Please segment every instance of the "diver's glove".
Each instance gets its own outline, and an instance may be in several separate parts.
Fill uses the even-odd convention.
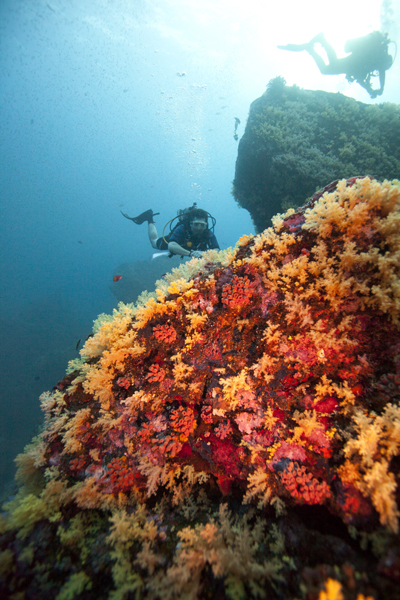
[[[190,257],[199,258],[197,259],[201,258],[203,253],[201,251],[195,250],[190,252]]]

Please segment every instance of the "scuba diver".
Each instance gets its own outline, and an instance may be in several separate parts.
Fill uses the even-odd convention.
[[[296,52],[307,51],[314,60],[322,74],[332,75],[345,74],[347,79],[350,83],[355,81],[367,91],[371,98],[375,98],[383,93],[385,81],[385,72],[392,66],[394,59],[388,52],[388,47],[391,42],[386,34],[375,31],[365,36],[347,41],[344,48],[349,55],[343,58],[338,58],[334,49],[326,40],[323,33],[318,34],[309,43],[297,45],[293,44],[277,47],[281,49]],[[328,60],[328,65],[324,60],[313,48],[316,43],[320,43],[326,53]],[[379,76],[380,88],[373,90],[371,82],[372,76]]]
[[[203,251],[210,249],[220,249],[217,240],[213,232],[216,221],[208,212],[197,207],[195,202],[193,206],[179,211],[177,216],[171,219],[164,227],[162,236],[159,238],[153,217],[161,213],[153,213],[152,209],[147,210],[136,217],[130,217],[121,211],[121,215],[139,225],[147,221],[148,225],[148,233],[150,242],[153,248],[164,251],[169,250],[169,256],[176,255],[200,258]],[[169,223],[170,231],[166,236],[163,232]],[[211,227],[209,227],[209,218],[211,221]],[[172,226],[175,221],[177,222]]]

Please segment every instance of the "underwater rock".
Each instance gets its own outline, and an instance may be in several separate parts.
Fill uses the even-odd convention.
[[[4,508],[0,523],[1,597],[102,599],[139,598],[159,599],[219,598],[328,599],[362,600],[399,597],[399,564],[400,330],[400,182],[380,182],[367,177],[330,184],[302,208],[274,218],[273,227],[256,236],[243,236],[234,250],[207,252],[201,260],[193,259],[159,280],[154,294],[133,305],[120,305],[112,316],[100,315],[79,359],[71,362],[64,383],[41,397],[46,420],[41,434],[17,457],[19,492]]]
[[[271,225],[271,219],[275,214],[300,205],[317,190],[329,181],[352,177],[356,174],[369,174],[380,180],[397,178],[400,171],[400,106],[390,103],[367,105],[339,93],[305,90],[295,86],[286,86],[282,76],[269,81],[266,92],[252,103],[245,132],[239,143],[233,194],[239,205],[250,211],[257,233]]]

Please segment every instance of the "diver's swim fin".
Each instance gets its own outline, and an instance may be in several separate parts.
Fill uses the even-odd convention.
[[[323,45],[326,43],[324,33],[319,33],[310,40],[310,42],[302,44],[290,44],[283,46],[279,45],[278,48],[281,49],[296,52],[304,51],[304,50],[308,51],[313,49],[314,44],[319,43]]]
[[[284,46],[278,45],[277,47],[280,49],[294,52],[298,52],[310,49],[311,46],[312,48],[312,44],[308,43],[304,43],[306,44],[289,44]]]
[[[126,214],[121,211],[120,211],[123,216],[128,219],[139,225],[146,221],[149,223],[154,223],[153,217],[160,214],[161,213],[153,213],[152,209],[148,209],[148,210],[142,213],[136,217],[130,217]]]
[[[135,222],[135,223],[140,225],[141,224],[146,221],[149,223],[154,223],[153,218],[154,214],[151,208],[136,217],[131,219]],[[155,213],[158,214],[160,213]]]

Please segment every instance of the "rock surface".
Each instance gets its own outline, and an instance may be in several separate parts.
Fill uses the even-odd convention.
[[[392,104],[367,105],[342,95],[318,91],[305,90],[295,86],[286,86],[284,78],[278,77],[270,81],[264,94],[252,103],[245,132],[239,143],[233,194],[238,203],[249,211],[258,233],[271,225],[271,218],[276,214],[298,206],[329,181],[351,177],[357,174],[369,174],[380,180],[398,178],[400,171],[400,106]]]

